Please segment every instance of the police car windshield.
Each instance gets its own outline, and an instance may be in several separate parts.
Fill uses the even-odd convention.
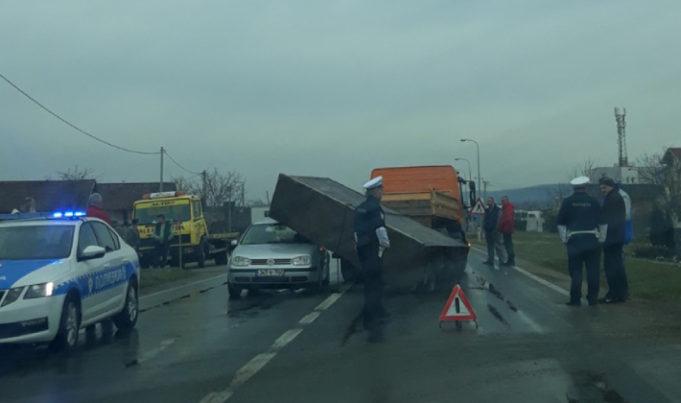
[[[68,257],[71,252],[72,242],[74,231],[74,225],[37,225],[33,226],[22,226],[0,227],[0,259],[16,260],[39,259],[58,259]]]
[[[184,203],[183,205],[176,205],[157,207],[141,208],[135,209],[135,216],[139,221],[140,224],[150,224],[157,220],[158,215],[164,215],[166,220],[166,221],[181,222],[188,221],[191,219],[189,205]]]
[[[261,225],[254,225],[247,231],[241,243],[243,245],[272,244],[283,244],[306,243],[307,241],[301,236],[294,231],[284,225],[270,224],[263,224]]]

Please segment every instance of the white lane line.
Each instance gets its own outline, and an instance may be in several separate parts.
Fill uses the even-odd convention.
[[[519,318],[527,324],[534,332],[542,334],[544,331],[543,327],[536,322],[532,319],[526,314],[522,311],[518,310],[520,311],[515,312],[517,313]]]
[[[319,311],[313,311],[307,315],[302,318],[299,322],[299,324],[304,325],[308,325],[312,323],[320,316],[321,312]]]
[[[561,287],[555,284],[541,278],[523,269],[518,266],[515,266],[516,271],[541,284],[557,292],[562,295],[570,297],[569,291],[564,289]],[[470,248],[481,254],[484,252],[477,248]]]
[[[332,294],[324,301],[317,306],[314,310],[317,311],[323,311],[327,309],[332,305],[342,296],[345,291],[341,291],[341,292]]]
[[[175,341],[174,337],[173,339],[167,339],[162,341],[159,347],[150,350],[137,359],[137,363],[139,364],[143,363],[152,359],[158,355],[172,345]]]
[[[302,333],[303,328],[297,327],[286,331],[280,337],[276,339],[267,352],[258,354],[252,359],[237,371],[226,389],[219,391],[210,393],[200,400],[200,403],[223,403],[230,399],[237,388],[245,383],[265,367],[267,363],[276,357],[277,353]],[[345,292],[348,288],[344,288],[340,292],[331,294],[311,312],[302,318],[297,322],[304,325],[313,323],[319,316],[324,311],[333,305]]]
[[[282,334],[276,341],[272,344],[271,349],[276,351],[281,349],[295,339],[303,330],[302,328],[297,328],[295,329],[291,329]]]

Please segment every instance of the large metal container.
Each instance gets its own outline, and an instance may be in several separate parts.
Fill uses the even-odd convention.
[[[328,178],[292,176],[280,174],[272,201],[269,215],[314,242],[324,246],[355,266],[359,266],[353,240],[353,222],[355,208],[366,199],[362,194]],[[450,283],[458,280],[465,268],[469,246],[463,242],[449,237],[385,207],[386,223],[391,241],[391,247],[384,255],[385,278],[392,285],[412,285],[420,283]]]

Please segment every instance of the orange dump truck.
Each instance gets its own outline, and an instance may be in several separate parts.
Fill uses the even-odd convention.
[[[379,168],[372,170],[371,178],[383,176],[384,195],[381,203],[386,206],[425,225],[438,230],[444,229],[451,235],[462,236],[461,228],[465,216],[461,185],[466,181],[459,180],[459,175],[453,166],[418,166]]]

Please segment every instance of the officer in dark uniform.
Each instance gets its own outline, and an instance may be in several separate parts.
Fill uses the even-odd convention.
[[[562,241],[566,244],[568,257],[568,266],[571,280],[570,300],[566,305],[573,306],[581,306],[582,270],[582,265],[586,266],[588,289],[587,299],[590,306],[598,303],[599,278],[600,243],[604,242],[607,231],[607,225],[603,225],[598,201],[586,193],[586,187],[589,182],[589,177],[579,177],[572,180],[571,184],[574,188],[574,194],[563,200],[557,219],[558,230]]]
[[[383,285],[382,270],[382,259],[384,251],[390,246],[384,219],[384,213],[380,204],[383,193],[383,180],[381,176],[371,180],[364,185],[367,195],[366,200],[356,208],[354,222],[354,232],[356,247],[364,281],[364,301],[363,317],[364,327],[370,331],[369,341],[373,342],[380,341],[382,337],[381,320],[386,314],[382,304]]]

